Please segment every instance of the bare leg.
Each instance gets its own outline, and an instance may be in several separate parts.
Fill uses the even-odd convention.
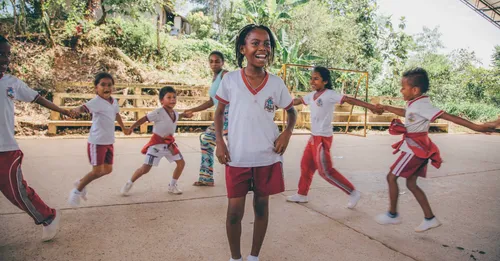
[[[389,186],[390,206],[389,211],[392,215],[397,213],[397,207],[399,192],[399,188],[397,182],[397,176],[392,174],[393,173],[389,173],[387,176],[387,181]]]
[[[180,177],[185,166],[185,161],[182,159],[180,160],[175,161],[177,165],[173,173],[173,179],[177,180]]]
[[[132,182],[134,182],[138,179],[145,174],[146,174],[151,170],[152,166],[147,164],[143,164],[142,166],[135,171],[131,179]]]
[[[93,167],[92,171],[91,171],[81,179],[79,184],[78,185],[77,189],[78,191],[82,191],[88,184],[97,179],[112,172],[112,165],[108,164],[101,164],[103,165],[93,166]]]
[[[426,218],[430,218],[434,217],[434,216],[427,198],[424,192],[423,191],[417,184],[418,175],[415,175],[415,174],[406,179],[408,180],[406,182],[407,187],[412,193],[420,205],[424,213],[425,217]]]
[[[241,259],[240,237],[241,239],[241,221],[243,217],[244,213],[245,201],[246,197],[240,197],[238,198],[230,198],[228,201],[228,208],[226,224],[226,228],[231,254],[232,259]]]
[[[268,224],[269,208],[269,196],[261,197],[254,195],[254,210],[255,216],[253,236],[253,240],[251,254],[253,256],[259,256],[260,251],[266,234]]]

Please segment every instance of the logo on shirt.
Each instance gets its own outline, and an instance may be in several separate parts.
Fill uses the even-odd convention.
[[[415,121],[415,117],[414,113],[409,113],[408,120],[410,123],[416,122]]]
[[[316,104],[318,107],[322,107],[323,103],[320,97],[316,102]]]
[[[269,97],[265,102],[264,109],[269,112],[274,112],[275,108],[274,102],[272,97]]]
[[[12,98],[10,99],[14,99],[14,91],[13,87],[7,87],[6,91],[7,97]]]

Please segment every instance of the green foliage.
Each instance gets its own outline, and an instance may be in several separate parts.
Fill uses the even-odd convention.
[[[191,13],[187,16],[187,20],[188,20],[191,26],[193,33],[194,36],[198,39],[200,39],[213,38],[216,33],[216,32],[213,28],[212,24],[213,24],[212,18],[208,16],[206,16],[201,12],[197,12],[195,13]]]

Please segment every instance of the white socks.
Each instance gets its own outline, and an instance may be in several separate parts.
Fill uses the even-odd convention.
[[[170,186],[175,186],[177,183],[177,179],[173,179],[173,177],[170,183]]]

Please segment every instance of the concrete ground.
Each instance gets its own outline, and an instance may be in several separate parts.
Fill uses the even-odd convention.
[[[300,174],[299,163],[308,136],[294,136],[285,155],[285,192],[271,197],[270,225],[260,256],[262,261],[343,260],[392,260],[396,261],[417,260],[500,260],[500,136],[435,134],[431,137],[440,148],[445,161],[439,171],[430,166],[428,178],[419,180],[443,226],[423,233],[415,233],[413,229],[422,221],[423,215],[418,204],[400,179],[400,213],[404,219],[401,225],[383,226],[376,224],[372,217],[387,210],[388,198],[385,177],[389,167],[396,158],[389,146],[400,138],[386,135],[371,135],[366,138],[336,134],[332,153],[335,165],[362,193],[362,199],[355,210],[345,209],[348,198],[343,192],[316,176],[309,195],[311,201],[306,204],[286,203],[285,196],[295,193]],[[50,206],[62,209],[62,224],[60,232],[52,242],[40,243],[41,227],[35,225],[28,215],[11,205],[4,197],[0,195],[0,260],[204,260],[229,261],[229,251],[225,231],[225,217],[227,204],[223,167],[217,163],[215,169],[216,187],[204,188],[190,186],[197,178],[200,157],[198,137],[177,137],[178,144],[188,164],[178,184],[185,193],[179,196],[169,195],[166,191],[174,165],[164,161],[136,183],[128,197],[121,197],[118,191],[144,159],[140,152],[147,138],[118,139],[115,145],[114,173],[89,185],[88,200],[76,209],[69,208],[67,198],[73,182],[89,171],[85,139],[45,139],[19,140],[25,154],[23,169],[26,180]],[[252,195],[249,195],[243,224],[242,245],[243,256],[249,255],[251,245],[253,214],[250,204]]]

